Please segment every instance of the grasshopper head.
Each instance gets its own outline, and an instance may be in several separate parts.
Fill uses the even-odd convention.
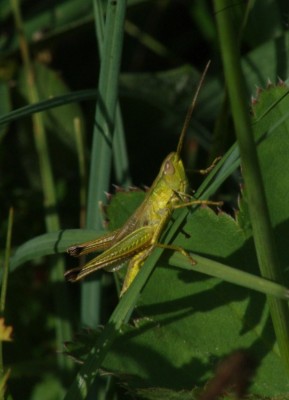
[[[168,155],[165,159],[162,165],[161,171],[163,180],[169,188],[177,192],[183,193],[187,192],[188,186],[188,181],[185,172],[182,160],[181,159],[177,152],[173,152]]]

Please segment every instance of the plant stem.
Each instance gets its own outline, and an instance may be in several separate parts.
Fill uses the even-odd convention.
[[[99,99],[96,106],[95,127],[93,137],[92,153],[89,182],[88,205],[87,228],[94,228],[101,225],[101,219],[99,213],[95,204],[101,200],[105,200],[105,196],[104,191],[109,187],[111,164],[112,140],[115,123],[114,122],[118,92],[118,82],[121,58],[124,26],[124,22],[126,7],[126,1],[120,2],[108,2],[106,17],[104,40],[99,80]],[[99,180],[95,180],[96,171],[102,171],[99,175]]]
[[[39,164],[44,199],[45,219],[46,227],[48,232],[58,231],[60,228],[59,218],[56,211],[56,194],[46,134],[42,116],[39,112],[32,115],[33,130]],[[54,295],[54,299],[57,310],[57,314],[59,317],[55,318],[55,327],[57,346],[60,350],[64,341],[71,338],[71,332],[70,325],[67,318],[60,317],[69,314],[69,304],[66,286],[62,287],[60,292],[59,288],[61,281],[63,284],[64,266],[63,258],[56,257],[54,260],[51,278],[55,287]],[[24,26],[18,0],[11,0],[11,7],[13,12],[19,43],[24,68],[27,82],[27,92],[29,104],[33,104],[39,102],[39,98],[34,68],[30,58],[28,45],[24,31]],[[59,367],[70,369],[73,363],[68,358],[58,353]]]
[[[2,318],[4,314],[8,280],[11,249],[12,233],[13,222],[14,212],[12,206],[9,211],[8,225],[5,250],[4,267],[2,279],[1,293],[0,302],[0,314]],[[4,368],[3,351],[3,343],[4,342],[0,341],[0,380],[1,383],[5,376]],[[4,400],[4,391],[0,389],[0,400]]]
[[[106,18],[104,30],[104,35],[99,27],[99,42],[101,58],[101,64],[99,78],[99,98],[96,106],[90,169],[86,227],[89,229],[102,229],[102,221],[97,204],[106,200],[105,193],[109,188],[112,156],[113,138],[113,134],[115,130],[115,118],[118,94],[118,82],[121,58],[126,6],[126,0],[116,2],[107,2]],[[89,279],[82,283],[82,295],[81,308],[82,323],[91,326],[95,326],[100,323],[100,311],[102,308],[100,302],[100,282]],[[102,8],[99,0],[95,0],[95,20],[99,22],[103,17]],[[102,36],[104,40],[102,45]]]
[[[79,169],[80,181],[80,218],[79,222],[80,228],[85,228],[86,212],[86,197],[87,175],[85,155],[85,147],[84,132],[82,128],[80,119],[75,117],[74,122],[74,127],[76,142]]]
[[[11,207],[9,211],[8,223],[7,236],[5,249],[5,254],[4,269],[2,279],[1,295],[0,302],[0,314],[3,314],[5,310],[5,306],[7,290],[8,277],[9,273],[9,266],[11,249],[12,233],[13,221],[14,215],[14,211],[12,207]]]
[[[247,192],[249,209],[251,220],[256,251],[262,276],[271,280],[282,284],[284,281],[282,271],[281,271],[268,209],[263,182],[258,159],[256,145],[255,146],[247,102],[246,83],[242,72],[241,65],[237,35],[233,25],[232,15],[231,12],[235,3],[231,0],[215,0],[214,5],[226,81],[238,143],[240,151],[243,175]],[[289,375],[289,315],[287,303],[272,296],[267,296],[270,311],[279,348],[281,357],[285,364]]]

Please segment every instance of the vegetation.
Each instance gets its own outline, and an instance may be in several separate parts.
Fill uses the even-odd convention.
[[[248,394],[256,398],[289,398],[289,377],[288,258],[289,209],[287,203],[289,187],[288,93],[288,2],[284,0],[236,2],[230,0],[196,1],[140,0],[118,1],[94,0],[63,0],[59,2],[19,0],[1,0],[0,106],[1,172],[1,258],[3,262],[0,331],[0,399],[58,400],[143,398],[148,399],[196,399],[207,387],[207,398]],[[79,264],[64,253],[71,244],[92,239],[105,230],[119,227],[143,199],[144,191],[133,188],[151,184],[165,156],[175,150],[184,119],[201,74],[210,58],[211,65],[196,105],[182,154],[196,198],[214,198],[225,203],[220,211],[204,207],[177,210],[162,237],[162,243],[174,243],[191,252],[197,263],[194,267],[182,256],[159,248],[154,251],[125,295],[119,301],[117,296],[125,268],[113,274],[100,271],[81,283],[71,284],[64,281],[64,271]],[[223,158],[205,178],[193,172],[209,165],[220,154]],[[224,370],[229,372],[228,382],[217,392],[216,388],[224,376]],[[225,367],[216,369],[221,361]]]

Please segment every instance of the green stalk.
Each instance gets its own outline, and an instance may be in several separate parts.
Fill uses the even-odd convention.
[[[79,118],[74,118],[74,127],[75,135],[78,160],[80,179],[80,219],[79,224],[80,222],[80,228],[85,228],[86,212],[86,191],[87,175],[85,157],[85,153],[84,134],[83,130],[81,126],[81,122]]]
[[[109,189],[112,154],[113,133],[115,128],[115,117],[118,93],[118,82],[120,67],[126,6],[126,0],[115,2],[111,1],[107,2],[106,22],[104,32],[104,42],[100,49],[101,57],[101,63],[99,79],[99,96],[96,108],[89,180],[87,215],[86,227],[89,229],[102,229],[102,223],[101,216],[97,204],[106,200],[105,193]],[[81,312],[82,318],[82,323],[91,326],[96,326],[100,321],[100,317],[99,313],[101,309],[100,300],[100,282],[87,279],[82,285],[82,308]],[[102,7],[95,8],[96,20],[103,19]]]
[[[242,163],[242,169],[247,192],[249,210],[252,224],[255,246],[260,269],[262,276],[271,280],[282,284],[284,281],[278,258],[273,231],[271,226],[268,207],[266,201],[265,192],[252,130],[247,101],[247,95],[245,90],[246,84],[241,67],[241,60],[239,52],[237,35],[233,25],[231,11],[235,3],[231,0],[215,0],[214,5],[224,69],[227,88],[231,105],[232,112]],[[289,315],[287,303],[272,296],[267,296],[270,311],[281,356],[289,374]]]
[[[234,268],[216,261],[191,253],[191,257],[196,261],[196,265],[192,265],[191,261],[185,258],[179,253],[175,253],[170,257],[169,264],[171,265],[186,269],[190,271],[194,271],[232,283],[239,286],[257,291],[264,294],[269,294],[280,299],[287,300],[289,299],[289,290],[285,287],[281,285],[244,271],[242,269]]]
[[[93,139],[89,186],[87,228],[94,228],[102,223],[97,207],[94,206],[99,201],[105,201],[105,196],[104,191],[109,187],[111,163],[112,143],[114,124],[118,91],[118,82],[121,58],[126,1],[120,2],[108,2],[106,17],[105,31],[99,80],[99,99],[97,103],[96,110],[95,126]],[[96,171],[103,171],[99,176],[99,181],[94,180]],[[94,157],[97,153],[100,157]]]
[[[5,254],[4,267],[2,279],[1,293],[0,302],[0,314],[4,315],[3,314],[5,310],[5,306],[7,290],[8,277],[9,273],[9,266],[11,250],[12,232],[13,223],[14,211],[12,207],[9,209],[8,225],[6,243],[5,250]]]
[[[44,199],[45,217],[46,228],[48,232],[59,231],[60,227],[59,219],[56,210],[56,198],[55,187],[45,130],[42,115],[37,113],[32,116],[33,129],[38,158]],[[63,283],[64,263],[62,258],[58,257],[54,259],[53,268],[51,276],[55,287],[54,298],[58,316],[55,322],[56,339],[58,349],[62,348],[63,342],[71,337],[71,330],[68,317],[67,319],[60,316],[68,315],[69,311],[69,303],[67,290],[65,286],[60,288],[60,283]],[[23,62],[23,66],[26,74],[28,98],[29,104],[33,104],[39,102],[39,97],[35,79],[35,75],[29,52],[28,44],[24,32],[24,26],[18,0],[11,0],[11,7],[13,12],[16,28],[18,35],[20,50]],[[66,357],[58,352],[58,361],[61,368],[70,369],[73,363]]]
[[[115,131],[113,134],[113,148],[114,166],[114,170],[116,181],[118,185],[126,187],[132,185],[131,180],[128,173],[129,168],[127,151],[122,118],[120,106],[118,102],[116,107],[115,124]],[[102,0],[93,0],[95,20],[96,34],[98,44],[99,54],[100,59],[102,60],[102,56],[104,44],[104,37],[105,25],[103,8],[103,4]]]
[[[9,270],[10,257],[11,251],[12,231],[13,223],[13,219],[14,213],[13,208],[10,208],[9,212],[7,233],[5,250],[4,267],[3,272],[1,289],[0,306],[0,313],[3,318],[5,310],[5,306],[7,289]],[[4,367],[3,354],[3,344],[0,340],[0,383],[5,377]],[[4,400],[5,396],[4,395],[4,391],[0,389],[0,400]]]
[[[116,181],[120,186],[128,186],[132,184],[128,172],[129,168],[128,163],[128,158],[121,111],[119,103],[117,101],[116,107],[115,122],[115,126],[113,134],[112,144],[113,148],[114,170]],[[99,55],[100,60],[103,60],[105,25],[103,2],[100,0],[93,0],[94,12],[94,18]],[[88,305],[94,304],[90,301],[93,299],[93,292],[94,287],[91,287],[90,293],[85,293],[85,298],[83,295],[82,299],[85,299],[87,304],[82,308],[85,313]],[[113,386],[114,388],[112,377],[108,377],[105,393],[103,395],[106,399],[111,397],[110,393]],[[99,300],[99,309],[101,309],[101,303]],[[97,396],[101,396],[99,392]],[[108,186],[105,190],[108,191]],[[95,395],[92,393],[91,397]],[[101,229],[101,226],[97,227]],[[94,289],[100,289],[99,287]],[[92,295],[90,299],[90,295]]]

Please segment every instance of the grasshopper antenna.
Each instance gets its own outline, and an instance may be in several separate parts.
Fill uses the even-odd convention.
[[[191,104],[187,112],[183,127],[181,133],[177,148],[177,153],[179,156],[182,148],[184,138],[189,126],[194,108],[199,94],[199,92],[203,83],[209,67],[211,62],[210,60],[206,65],[201,77],[195,93]]]

